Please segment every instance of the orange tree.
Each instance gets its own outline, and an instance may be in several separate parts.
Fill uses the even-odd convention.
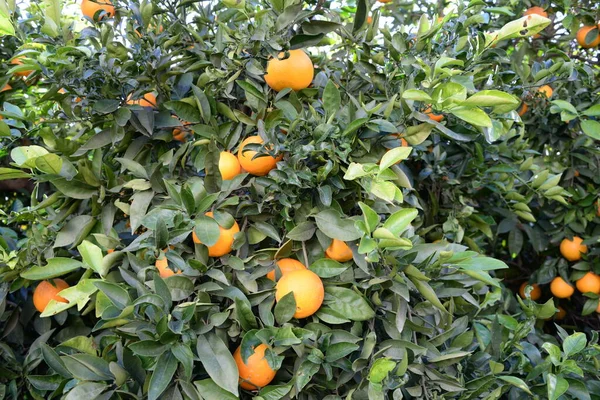
[[[441,2],[336,4],[323,1],[226,1],[208,4],[191,1],[119,2],[101,7],[84,1],[84,16],[63,14],[60,1],[50,0],[18,10],[0,3],[5,81],[12,89],[2,92],[0,180],[31,179],[32,193],[3,211],[0,247],[0,313],[2,322],[0,392],[10,397],[235,399],[326,398],[588,398],[599,393],[597,333],[568,332],[569,326],[543,330],[558,309],[544,284],[560,275],[561,296],[594,266],[597,192],[597,65],[593,65],[597,28],[587,29],[578,48],[575,36],[579,25],[597,23],[597,9],[543,4],[544,13],[525,13],[525,5],[508,2],[460,2],[454,9]],[[577,233],[590,248],[570,274],[559,255],[559,242]],[[523,299],[505,288],[501,276],[517,290],[525,279],[540,286],[522,286]],[[588,293],[584,314],[598,304],[598,294]],[[585,288],[595,288],[593,275],[587,275]]]

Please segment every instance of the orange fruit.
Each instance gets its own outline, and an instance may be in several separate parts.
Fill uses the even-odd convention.
[[[259,136],[251,136],[242,141],[238,151],[238,159],[241,166],[244,170],[253,175],[260,176],[267,175],[271,170],[275,168],[278,161],[282,159],[282,156],[275,158],[267,154],[254,158],[257,152],[252,150],[244,151],[245,146],[250,143],[255,143],[262,144],[264,140]]]
[[[566,311],[563,307],[559,306],[557,307],[558,311],[555,313],[554,318],[556,320],[561,320],[565,318],[566,316]]]
[[[583,239],[577,236],[574,236],[572,241],[567,238],[563,239],[560,245],[560,251],[564,258],[570,261],[576,261],[581,259],[581,253],[587,253],[587,245],[582,245]]]
[[[284,52],[279,53],[278,58],[269,60],[264,78],[268,86],[276,91],[280,91],[285,88],[290,88],[296,91],[307,88],[312,82],[314,75],[314,66],[309,56],[301,49],[289,50],[289,57],[284,60],[285,54]]]
[[[576,35],[576,39],[579,45],[584,48],[589,49],[587,48],[597,47],[600,43],[600,31],[595,39],[590,43],[586,44],[585,40],[586,36],[591,30],[596,29],[600,29],[600,26],[592,25],[594,26],[585,26],[579,29]]]
[[[226,151],[220,152],[219,165],[219,170],[221,174],[223,180],[230,180],[241,173],[241,167],[240,163],[235,155]]]
[[[548,17],[548,13],[541,7],[537,6],[534,6],[525,11],[523,15],[525,16],[535,14],[539,15],[546,18]]]
[[[241,346],[236,349],[233,356],[238,368],[240,385],[243,389],[250,390],[257,390],[269,384],[274,379],[276,372],[269,365],[264,355],[267,348],[266,344],[260,344],[254,348],[254,353],[248,358],[247,363],[244,363],[241,356]]]
[[[548,85],[544,85],[538,88],[538,92],[544,95],[545,95],[546,98],[548,98],[552,97],[553,93],[553,88]]]
[[[183,129],[179,128],[174,128],[172,133],[173,137],[173,139],[181,142],[185,142],[186,140],[187,133]]]
[[[577,170],[574,171],[574,176],[577,177],[579,177],[580,176],[580,172]]]
[[[370,16],[368,16],[366,20],[367,24],[371,24],[373,21],[372,17]]]
[[[305,318],[315,313],[320,307],[324,298],[324,287],[319,275],[307,269],[288,272],[280,278],[276,286],[276,290],[275,297],[277,302],[288,293],[293,292],[296,304],[296,312],[293,317],[298,319]]]
[[[107,249],[107,254],[110,254],[114,252],[116,250],[112,249]]]
[[[168,266],[168,261],[166,257],[162,258],[160,258],[156,260],[155,265],[157,269],[159,272],[160,277],[164,279],[165,278],[172,276],[176,274],[181,274],[182,272],[183,271],[179,271],[175,272],[171,269]]]
[[[83,15],[95,21],[94,16],[97,12],[102,11],[106,12],[100,19],[107,17],[109,18],[115,15],[115,9],[112,3],[108,0],[82,0],[81,5],[81,10]]]
[[[424,111],[423,111],[429,118],[437,122],[441,122],[444,118],[443,114],[435,114],[430,106]]]
[[[33,296],[33,302],[35,307],[41,314],[45,309],[51,300],[64,303],[68,303],[68,301],[62,297],[58,296],[58,293],[65,289],[69,287],[69,286],[64,280],[60,279],[53,279],[53,284],[47,280],[40,282],[34,291]]]
[[[384,3],[389,3],[393,0],[377,0],[378,2],[382,3],[386,4]]]
[[[23,65],[23,63],[22,59],[26,57],[25,56],[21,56],[13,59],[10,63],[12,65]],[[14,75],[16,76],[20,76],[25,77],[30,75],[33,71],[34,70],[25,70],[23,71],[15,72]]]
[[[207,246],[208,248],[208,253],[210,257],[220,257],[231,252],[234,239],[234,235],[240,231],[238,223],[234,221],[234,223],[232,227],[228,229],[219,226],[220,232],[219,238],[215,244],[211,246]],[[201,241],[193,230],[192,235],[194,243],[201,244]],[[213,212],[208,212],[204,214],[212,218],[214,216]]]
[[[538,284],[531,284],[531,285],[527,282],[523,282],[519,289],[519,294],[521,298],[525,299],[525,290],[528,285],[532,286],[533,288],[530,293],[530,296],[531,300],[538,300],[541,296],[541,290]]]
[[[518,110],[518,115],[522,117],[522,116],[526,114],[528,110],[528,106],[527,104],[523,102]]]
[[[574,292],[574,288],[561,277],[555,277],[552,281],[550,285],[550,289],[553,295],[558,298],[569,298]]]
[[[153,93],[149,92],[145,94],[144,94],[142,98],[142,99],[133,100],[131,95],[128,96],[126,103],[132,105],[139,105],[145,107],[155,107],[157,103],[156,102],[156,97]]]
[[[305,270],[306,266],[297,260],[290,258],[286,258],[282,259],[276,260],[276,263],[279,269],[282,276],[292,271]],[[275,270],[269,272],[266,276],[269,280],[275,281],[276,276],[275,275]]]
[[[592,272],[588,272],[581,278],[576,282],[576,286],[578,290],[582,293],[586,293],[591,292],[591,293],[600,294],[600,276],[599,276]]]
[[[0,91],[1,92],[7,91],[12,89],[12,86],[11,85],[7,83]]]
[[[345,262],[349,261],[353,259],[353,254],[351,248],[343,241],[337,239],[333,239],[332,242],[325,252],[326,257],[334,260],[340,262]]]

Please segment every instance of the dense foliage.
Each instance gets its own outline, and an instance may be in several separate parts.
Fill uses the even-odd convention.
[[[478,1],[350,2],[279,0],[114,2],[116,11],[101,11],[92,18],[66,13],[72,3],[49,0],[21,7],[0,0],[1,66],[0,202],[0,398],[289,399],[511,398],[600,399],[597,293],[575,293],[567,299],[553,298],[548,284],[558,276],[573,284],[591,270],[598,273],[599,207],[600,74],[597,25],[576,42],[579,26],[599,23],[600,8],[583,2]],[[311,86],[300,90],[272,90],[264,79],[269,60],[291,56],[297,48],[309,54],[315,68]],[[258,135],[263,143],[246,144],[247,149],[267,154],[250,161],[277,165],[266,174],[241,173],[224,180],[223,151],[237,155],[243,139]],[[246,363],[259,347],[264,351],[263,371],[276,370],[274,381],[256,391],[239,381],[239,356]],[[287,279],[295,294],[283,294],[285,272],[276,260],[297,259],[317,275],[307,284]],[[577,235],[589,250],[572,263],[560,255],[560,241]],[[338,261],[328,252],[333,240],[348,243],[352,259]],[[58,290],[46,281],[61,278],[70,286],[46,305],[40,292]],[[232,250],[214,255],[224,235],[233,235]],[[540,284],[541,294],[526,289],[522,298],[516,293],[523,282]],[[542,6],[549,15],[522,15],[530,6]],[[318,311],[305,317],[296,311],[316,303]],[[283,72],[280,79],[298,80],[299,74]],[[323,285],[324,303],[317,302],[320,280]],[[568,313],[559,321],[558,306]]]

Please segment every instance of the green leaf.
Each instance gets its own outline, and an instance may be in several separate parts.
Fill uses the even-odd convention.
[[[41,171],[47,174],[52,174],[56,175],[60,174],[62,168],[63,162],[62,158],[55,154],[47,154],[39,157],[35,159],[35,166]]]
[[[334,260],[327,258],[323,258],[316,261],[310,265],[309,269],[317,274],[320,278],[329,278],[334,277],[339,275],[348,269],[349,265],[340,263]]]
[[[581,127],[584,133],[590,137],[597,140],[600,140],[600,122],[594,120],[584,119],[586,120],[581,120]]]
[[[486,127],[492,127],[492,122],[488,115],[485,112],[478,108],[461,107],[457,107],[450,110],[451,113],[457,117],[475,126]]]
[[[391,215],[384,223],[383,227],[396,236],[400,236],[408,226],[418,215],[417,209],[410,208],[406,208],[398,211]]]
[[[110,381],[114,380],[114,377],[110,370],[108,362],[101,358],[87,354],[77,354],[62,356],[61,358],[69,372],[77,379],[84,381],[104,381],[108,380]]]
[[[324,89],[323,94],[323,107],[329,117],[335,115],[340,108],[341,100],[341,96],[339,90],[331,80],[329,80]]]
[[[244,331],[248,331],[257,328],[258,326],[256,318],[252,311],[250,304],[246,301],[239,298],[235,299],[236,312],[238,319]]]
[[[0,8],[0,35],[8,35],[15,36],[15,31],[14,26],[13,26],[9,16],[4,9]]]
[[[239,400],[238,396],[231,393],[225,390],[220,387],[211,379],[205,379],[201,381],[195,381],[194,384],[202,395],[203,398],[209,400]]]
[[[587,116],[591,116],[595,117],[600,116],[600,104],[596,104],[596,105],[590,107],[584,111],[583,112],[582,114]]]
[[[277,301],[274,311],[275,318],[277,322],[282,325],[292,319],[296,311],[296,303],[295,298],[293,292],[290,292]]]
[[[408,89],[403,92],[402,93],[402,98],[406,100],[422,101],[425,102],[430,103],[433,101],[431,97],[425,92],[421,90],[415,89]]]
[[[135,342],[128,345],[128,347],[134,354],[146,357],[151,357],[156,358],[163,354],[169,347],[168,345],[152,340],[140,340],[142,341]]]
[[[396,366],[396,362],[388,358],[378,358],[373,364],[369,372],[368,378],[370,382],[377,383],[381,383]]]
[[[365,321],[374,317],[375,313],[363,296],[360,295],[353,290],[341,287],[327,286],[325,289],[325,296],[324,305],[326,305],[334,311],[347,318],[353,321]]]
[[[35,159],[41,156],[49,154],[49,152],[45,148],[35,145],[30,146],[23,146],[12,149],[11,153],[11,157],[14,162],[17,166],[22,167],[35,168]]]
[[[0,181],[7,180],[23,178],[27,178],[31,177],[31,175],[27,173],[20,170],[9,168],[0,168]]]
[[[565,378],[564,379],[561,375],[557,375],[550,373],[547,376],[547,391],[549,400],[556,400],[564,394],[569,388],[569,384]]]
[[[379,167],[380,172],[401,161],[406,159],[412,151],[412,147],[398,147],[391,149],[384,154],[381,160]]]
[[[55,257],[47,260],[47,265],[43,267],[39,266],[34,266],[29,268],[21,273],[20,276],[25,279],[38,281],[39,280],[44,280],[62,276],[68,273],[83,267],[82,263],[71,258]]]
[[[208,375],[212,378],[217,385],[233,395],[238,396],[238,385],[239,373],[235,362],[227,347],[217,335],[211,333],[204,335],[198,335],[197,344],[197,354]]]
[[[194,230],[200,241],[207,246],[212,246],[217,243],[220,236],[220,229],[219,225],[215,219],[211,217],[203,215],[198,215],[195,219],[195,225]]]
[[[517,377],[511,376],[506,376],[502,375],[504,376],[498,376],[498,380],[499,379],[508,383],[522,390],[531,395],[533,395],[532,394],[527,384],[521,379]]]
[[[314,223],[310,221],[305,221],[300,223],[295,227],[288,232],[287,235],[288,238],[297,241],[308,241],[313,237],[316,230],[316,227]]]
[[[104,277],[108,272],[108,266],[104,265],[103,260],[103,256],[102,251],[99,247],[92,243],[86,240],[84,240],[77,248],[81,255],[84,262],[87,265],[101,276]]]
[[[340,342],[341,343],[336,343],[329,346],[326,351],[325,356],[325,362],[334,362],[347,356],[353,352],[360,348],[360,346],[354,343]]]
[[[563,343],[563,350],[566,357],[576,354],[582,351],[586,347],[587,343],[587,339],[585,334],[581,332],[576,332],[565,339]]]
[[[165,108],[169,110],[174,112],[181,120],[186,121],[190,123],[200,123],[202,116],[197,106],[189,104],[188,102],[180,101],[168,101],[163,104]],[[195,104],[195,99],[193,103]]]
[[[149,382],[148,388],[148,400],[157,400],[159,397],[167,388],[172,382],[173,377],[176,371],[178,363],[174,355],[169,351],[162,354],[157,360],[156,365]]]
[[[63,400],[73,400],[90,399],[94,399],[98,397],[109,386],[104,383],[90,382],[81,382],[71,389],[67,395]]]
[[[488,107],[502,105],[514,105],[516,109],[516,107],[521,103],[520,99],[515,96],[501,91],[495,90],[483,90],[476,93],[460,104],[463,106],[482,107]]]
[[[120,104],[120,100],[110,99],[100,99],[94,103],[93,108],[94,111],[99,114],[106,114],[111,113],[115,111],[119,108]]]
[[[105,281],[97,281],[93,284],[106,295],[116,307],[122,310],[132,302],[127,291],[117,284]]]
[[[500,41],[517,38],[532,36],[540,32],[551,23],[551,20],[542,16],[535,14],[531,14],[512,21],[503,26],[502,28],[496,31],[486,34],[486,46],[491,46]]]
[[[326,209],[315,215],[315,219],[318,229],[332,239],[338,239],[344,241],[353,241],[361,237],[354,225],[354,221],[348,218],[342,219],[340,213],[333,209]]]
[[[443,305],[440,301],[432,287],[426,282],[409,276],[409,278],[413,283],[421,295],[432,304],[436,307],[442,311],[447,312],[447,311]]]

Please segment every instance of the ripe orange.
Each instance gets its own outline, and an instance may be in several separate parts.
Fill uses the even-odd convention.
[[[109,18],[115,15],[115,9],[110,0],[82,0],[81,5],[81,10],[83,15],[95,21],[94,16],[97,12],[102,11],[106,13],[100,19],[108,17]]]
[[[528,285],[532,286],[533,288],[530,293],[530,296],[531,300],[538,300],[541,296],[541,289],[538,284],[531,284],[531,285],[527,282],[523,282],[519,289],[519,294],[521,298],[525,299],[525,290]]]
[[[241,167],[240,163],[235,155],[226,151],[220,152],[219,165],[219,170],[221,174],[223,180],[230,180],[241,173]]]
[[[591,292],[591,293],[600,294],[600,277],[592,272],[588,272],[581,278],[576,282],[576,286],[578,290],[582,293],[586,293]]]
[[[107,249],[107,254],[110,254],[114,252],[115,250],[111,248],[112,249]]]
[[[234,235],[240,231],[238,223],[234,221],[234,223],[232,227],[228,229],[219,226],[220,231],[220,235],[217,241],[214,245],[208,246],[208,253],[210,257],[220,257],[231,252],[234,239]],[[192,235],[194,243],[201,244],[201,241],[193,230]],[[213,212],[208,212],[204,214],[212,218],[214,216]]]
[[[528,110],[528,106],[527,104],[523,102],[521,105],[521,106],[518,111],[518,115],[522,117],[522,116],[526,114]]]
[[[582,245],[583,239],[577,236],[574,236],[572,241],[567,238],[563,239],[560,245],[560,251],[564,258],[570,261],[576,261],[581,259],[581,253],[587,253],[587,245]]]
[[[557,277],[552,280],[550,285],[550,289],[553,295],[558,298],[569,298],[574,292],[574,288],[561,277]]]
[[[577,170],[575,170],[574,173],[574,177],[578,177],[580,176],[580,172]]]
[[[425,111],[423,111],[429,118],[437,122],[441,122],[444,118],[444,115],[442,114],[435,114],[430,106]]]
[[[7,91],[12,89],[12,86],[11,85],[7,83],[0,91],[1,92]]]
[[[238,368],[239,374],[240,385],[243,389],[250,390],[257,390],[269,384],[274,379],[276,372],[269,365],[264,355],[267,348],[266,344],[260,344],[254,348],[254,353],[248,358],[247,363],[243,363],[241,355],[241,346],[236,349],[233,356]]]
[[[280,59],[286,57],[284,52],[279,53],[278,58],[269,60],[264,78],[269,87],[276,91],[280,91],[285,88],[290,88],[296,91],[307,88],[312,82],[314,75],[314,66],[309,56],[301,49],[289,50],[289,58],[285,59]]]
[[[133,100],[131,95],[128,96],[126,103],[132,105],[139,105],[145,107],[155,107],[157,103],[156,102],[156,97],[153,93],[149,92],[145,94],[144,94],[142,98],[142,99]]]
[[[546,18],[548,17],[548,13],[541,7],[537,6],[534,6],[525,11],[523,15],[525,16],[535,14],[539,15]]]
[[[53,284],[47,280],[40,282],[34,291],[33,298],[33,302],[35,307],[41,314],[45,309],[49,303],[52,299],[58,302],[68,303],[68,301],[62,297],[58,296],[58,293],[65,289],[69,287],[69,286],[64,280],[60,279],[54,279]]]
[[[556,320],[560,320],[564,319],[566,315],[566,311],[563,307],[559,306],[557,307],[558,311],[555,313],[554,318]]]
[[[370,16],[368,16],[366,20],[367,24],[371,24],[373,21],[372,17]]]
[[[13,59],[10,63],[12,65],[23,65],[23,63],[22,59],[26,57],[25,56],[21,56]],[[25,70],[23,71],[15,72],[14,75],[16,76],[20,76],[25,77],[30,75],[33,71],[34,70]]]
[[[324,298],[324,288],[320,277],[310,270],[305,270],[291,271],[281,277],[276,286],[276,302],[289,293],[293,291],[296,304],[296,312],[293,316],[298,319],[305,318],[315,313],[320,307]]]
[[[276,163],[282,159],[282,156],[275,158],[269,155],[265,155],[254,158],[257,152],[252,150],[244,151],[245,146],[250,143],[255,143],[262,144],[264,140],[259,136],[251,136],[242,141],[238,151],[238,159],[241,166],[244,170],[253,175],[262,176],[267,175],[270,171],[276,167]]]
[[[326,257],[334,260],[340,262],[345,262],[349,261],[353,259],[353,254],[351,248],[343,241],[337,239],[333,239],[332,242],[325,252]]]
[[[544,95],[545,95],[546,98],[551,98],[553,94],[553,88],[548,85],[544,85],[538,88],[538,92]]]
[[[282,276],[292,271],[305,270],[306,266],[297,260],[290,258],[283,258],[285,259],[280,259],[276,261],[278,267]],[[275,270],[269,272],[266,276],[269,280],[275,281],[276,276],[275,275]]]
[[[166,257],[164,257],[156,260],[155,265],[157,269],[159,272],[160,277],[164,279],[165,278],[172,276],[176,274],[181,274],[182,272],[183,271],[179,271],[175,272],[171,269],[168,266],[168,261]]]
[[[187,132],[184,130],[180,128],[174,128],[172,133],[173,137],[173,139],[181,142],[185,142],[186,140]]]
[[[579,29],[576,35],[576,39],[579,45],[584,48],[588,49],[600,45],[600,31],[595,40],[590,43],[586,44],[585,40],[586,36],[591,30],[596,29],[600,29],[600,26],[592,25],[594,26],[585,26]]]

